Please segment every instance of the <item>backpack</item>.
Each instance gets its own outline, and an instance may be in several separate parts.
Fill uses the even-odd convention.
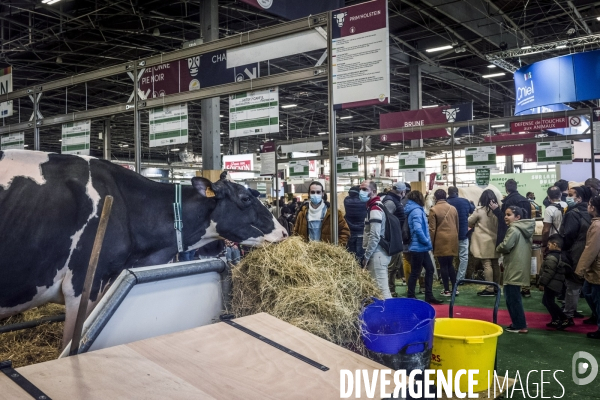
[[[379,206],[386,216],[384,237],[381,238],[379,243],[389,256],[395,255],[403,251],[402,229],[398,218],[387,210],[387,209],[380,201],[376,203]],[[370,215],[371,207],[368,210],[368,216]]]

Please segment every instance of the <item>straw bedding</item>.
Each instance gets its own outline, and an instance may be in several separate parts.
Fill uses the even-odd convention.
[[[0,361],[11,359],[15,368],[55,359],[60,355],[64,322],[58,323],[47,323],[33,328],[12,332],[0,334]],[[32,309],[25,312],[0,321],[0,326],[35,320],[49,316],[64,314],[65,310],[63,305],[52,304],[48,304],[43,306]]]
[[[251,251],[232,272],[233,292],[232,306],[234,314],[238,317],[262,312],[266,312],[289,323],[339,345],[361,349],[359,318],[362,301],[375,297],[381,298],[381,293],[373,279],[366,270],[360,269],[353,255],[341,247],[321,242],[304,242],[300,237],[293,237],[281,243],[268,245]]]

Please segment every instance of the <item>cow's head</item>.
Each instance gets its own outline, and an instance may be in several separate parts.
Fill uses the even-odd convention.
[[[341,12],[343,13],[334,14],[334,17],[336,21],[339,28],[343,27],[345,19],[346,15],[347,17],[347,12]]]
[[[220,180],[214,183],[205,178],[197,177],[192,178],[192,184],[201,196],[207,196],[208,190],[213,192],[216,206],[210,216],[211,229],[216,229],[217,237],[224,238],[246,245],[255,246],[267,242],[277,242],[285,239],[288,235],[284,227],[279,224],[276,219],[266,207],[243,186],[226,180],[223,175]]]

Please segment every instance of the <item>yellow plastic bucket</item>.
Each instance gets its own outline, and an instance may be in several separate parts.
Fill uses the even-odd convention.
[[[455,318],[436,318],[434,334],[431,364],[430,368],[443,371],[447,377],[447,370],[452,370],[452,377],[459,370],[479,370],[479,373],[474,375],[474,379],[479,383],[473,387],[474,392],[487,390],[493,381],[493,375],[496,353],[497,339],[503,332],[502,327],[492,323],[478,320]],[[468,377],[465,373],[460,379],[460,390],[465,393],[468,389]],[[491,378],[488,384],[488,371]]]

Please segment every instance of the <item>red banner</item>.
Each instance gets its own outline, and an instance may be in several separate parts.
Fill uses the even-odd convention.
[[[239,170],[250,171],[252,167],[252,165],[251,160],[241,160],[237,161],[226,161],[225,164],[225,169],[230,170]]]
[[[524,144],[514,143],[516,144],[504,145],[496,145],[496,156],[510,156],[523,154],[524,158],[524,162],[534,162],[537,160],[536,143]],[[493,136],[486,136],[484,141],[490,143],[506,141],[519,141],[523,139],[536,138],[536,132],[531,133],[516,134],[504,133]]]
[[[580,126],[581,124],[581,117],[577,116],[568,117],[549,118],[545,118],[532,120],[512,122],[509,130],[513,133],[545,130],[565,128]]]

